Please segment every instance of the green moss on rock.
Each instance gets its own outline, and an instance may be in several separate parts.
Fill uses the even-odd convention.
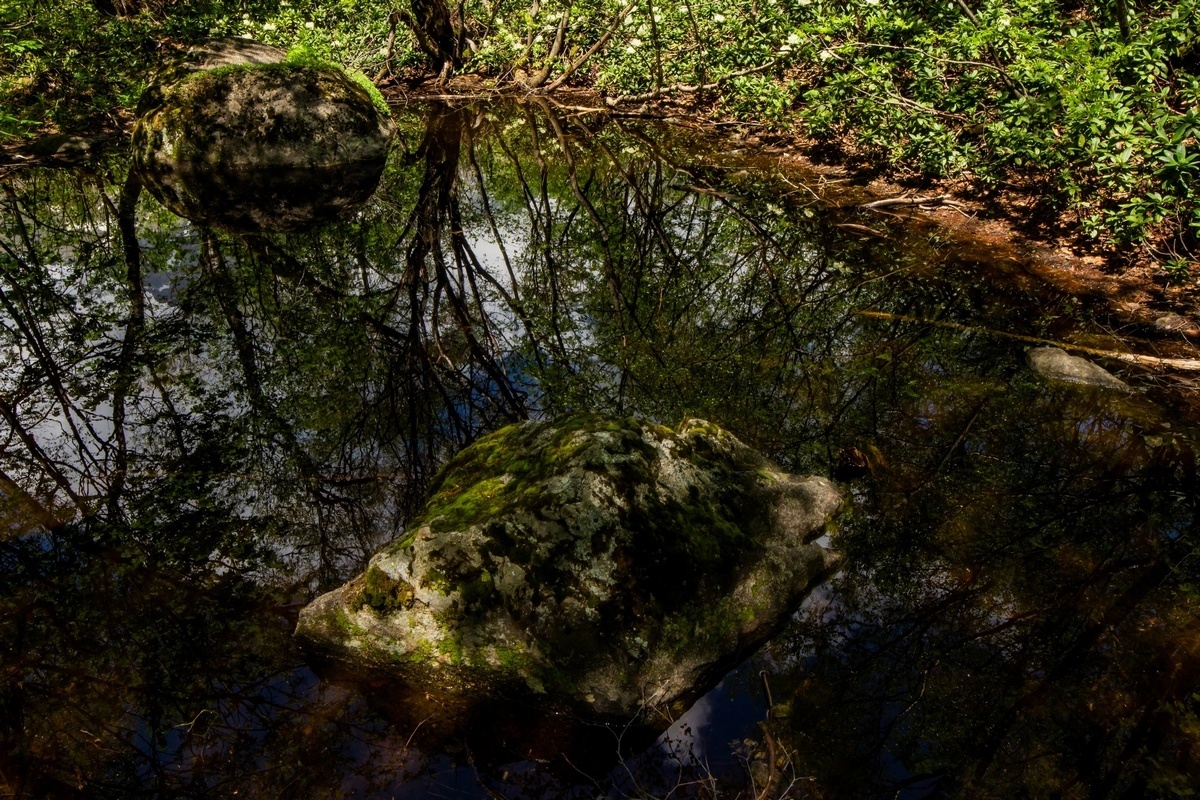
[[[414,596],[413,588],[405,582],[394,579],[377,566],[371,565],[363,575],[363,586],[360,597],[363,603],[382,615],[410,607]]]
[[[161,74],[143,94],[133,135],[134,160],[152,194],[181,216],[236,229],[295,230],[330,219],[365,200],[377,186],[395,128],[386,103],[368,79],[306,53],[289,55],[252,42],[223,40],[198,48]]]
[[[691,419],[675,430],[635,419],[583,414],[562,420],[514,425],[485,436],[453,458],[435,480],[430,500],[402,539],[376,556],[362,581],[384,618],[349,615],[363,627],[356,640],[371,639],[392,650],[433,652],[431,664],[408,663],[400,674],[416,683],[471,693],[525,689],[599,716],[628,717],[644,704],[675,703],[700,691],[779,623],[835,558],[809,541],[821,532],[840,500],[829,481],[789,477],[717,425]],[[322,617],[348,601],[336,592],[318,600],[302,615],[299,634],[354,661],[356,648],[327,630]],[[410,607],[398,607],[397,582],[413,588]]]

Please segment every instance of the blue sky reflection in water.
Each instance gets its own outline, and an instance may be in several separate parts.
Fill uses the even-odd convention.
[[[349,218],[304,233],[231,233],[177,220],[129,181],[121,153],[81,170],[22,170],[3,178],[0,267],[3,538],[0,554],[0,787],[19,797],[443,797],[747,796],[751,780],[793,797],[1171,796],[1197,784],[1196,480],[1194,406],[1180,387],[1127,367],[1121,376],[1142,391],[1127,396],[1044,382],[1027,371],[1021,346],[987,331],[1103,343],[1103,321],[1075,300],[1030,285],[929,228],[872,218],[888,237],[863,237],[848,227],[856,212],[824,209],[775,174],[679,128],[498,105],[401,110],[401,139],[375,196]],[[289,635],[300,606],[350,576],[417,511],[440,464],[479,435],[519,419],[590,410],[642,416],[673,425],[687,414],[714,419],[794,472],[835,474],[851,448],[866,456],[833,539],[849,556],[845,568],[760,652],[725,678],[669,733],[671,744],[617,742],[619,732],[588,730],[517,707],[465,726],[417,690],[314,672]],[[863,310],[958,323],[968,331],[857,315]],[[1151,340],[1106,345],[1154,349]]]

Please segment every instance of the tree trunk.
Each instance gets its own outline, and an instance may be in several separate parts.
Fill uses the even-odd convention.
[[[1116,15],[1122,38],[1126,42],[1130,41],[1131,33],[1129,19],[1129,12],[1127,0],[1116,0]]]
[[[447,78],[452,70],[462,65],[458,45],[458,36],[453,25],[449,8],[444,0],[410,0],[411,14],[407,20],[415,35],[420,49],[440,67],[442,79]]]

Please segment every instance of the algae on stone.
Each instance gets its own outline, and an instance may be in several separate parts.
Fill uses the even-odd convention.
[[[364,575],[315,601],[302,612],[297,632],[304,640],[352,664],[393,673],[424,689],[480,697],[501,693],[527,693],[599,717],[631,719],[644,707],[689,702],[775,629],[815,580],[827,573],[838,556],[814,543],[841,501],[837,490],[825,478],[788,476],[721,428],[701,420],[687,420],[676,430],[633,419],[586,415],[560,421],[517,424],[483,437],[452,460],[436,480],[428,504],[405,536],[376,554]]]

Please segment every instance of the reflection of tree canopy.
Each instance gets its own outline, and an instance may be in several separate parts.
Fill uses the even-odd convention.
[[[898,791],[969,796],[1147,796],[1189,784],[1197,775],[1194,685],[1200,658],[1194,602],[1196,568],[1191,557],[1197,528],[1196,477],[1192,436],[1170,430],[1142,400],[1120,401],[1075,390],[1050,390],[1021,374],[983,381],[944,357],[946,343],[924,347],[925,390],[889,408],[890,421],[875,417],[877,444],[888,457],[878,489],[861,507],[845,539],[851,562],[866,566],[840,576],[836,603],[776,644],[778,654],[804,659],[809,668],[785,678],[796,691],[789,731],[801,765],[837,796],[894,796]],[[889,381],[875,391],[902,390]]]
[[[1117,403],[1076,391],[1048,390],[1025,377],[1013,346],[984,336],[857,318],[863,308],[1041,333],[1047,316],[1022,295],[984,288],[976,264],[957,264],[927,241],[860,241],[822,215],[806,216],[787,185],[691,151],[671,129],[592,120],[546,109],[493,107],[412,115],[377,196],[355,216],[306,234],[237,236],[188,226],[155,206],[116,160],[95,173],[27,172],[5,183],[0,235],[4,523],[0,735],[12,756],[0,761],[1,780],[30,792],[69,794],[75,782],[127,796],[135,786],[225,796],[235,787],[257,794],[294,780],[313,795],[331,792],[352,772],[383,788],[420,768],[403,747],[407,733],[378,722],[355,695],[317,684],[289,643],[288,608],[350,572],[418,508],[437,466],[478,434],[523,417],[593,409],[639,414],[673,424],[688,413],[718,420],[790,467],[824,472],[847,444],[870,452],[876,476],[858,491],[844,542],[851,557],[832,620],[798,626],[774,648],[786,663],[775,682],[798,687],[789,731],[799,765],[836,796],[932,785],[1001,795],[1072,783],[1104,793],[1168,787],[1193,770],[1191,537],[1195,529],[1193,436],[1140,399]]]

